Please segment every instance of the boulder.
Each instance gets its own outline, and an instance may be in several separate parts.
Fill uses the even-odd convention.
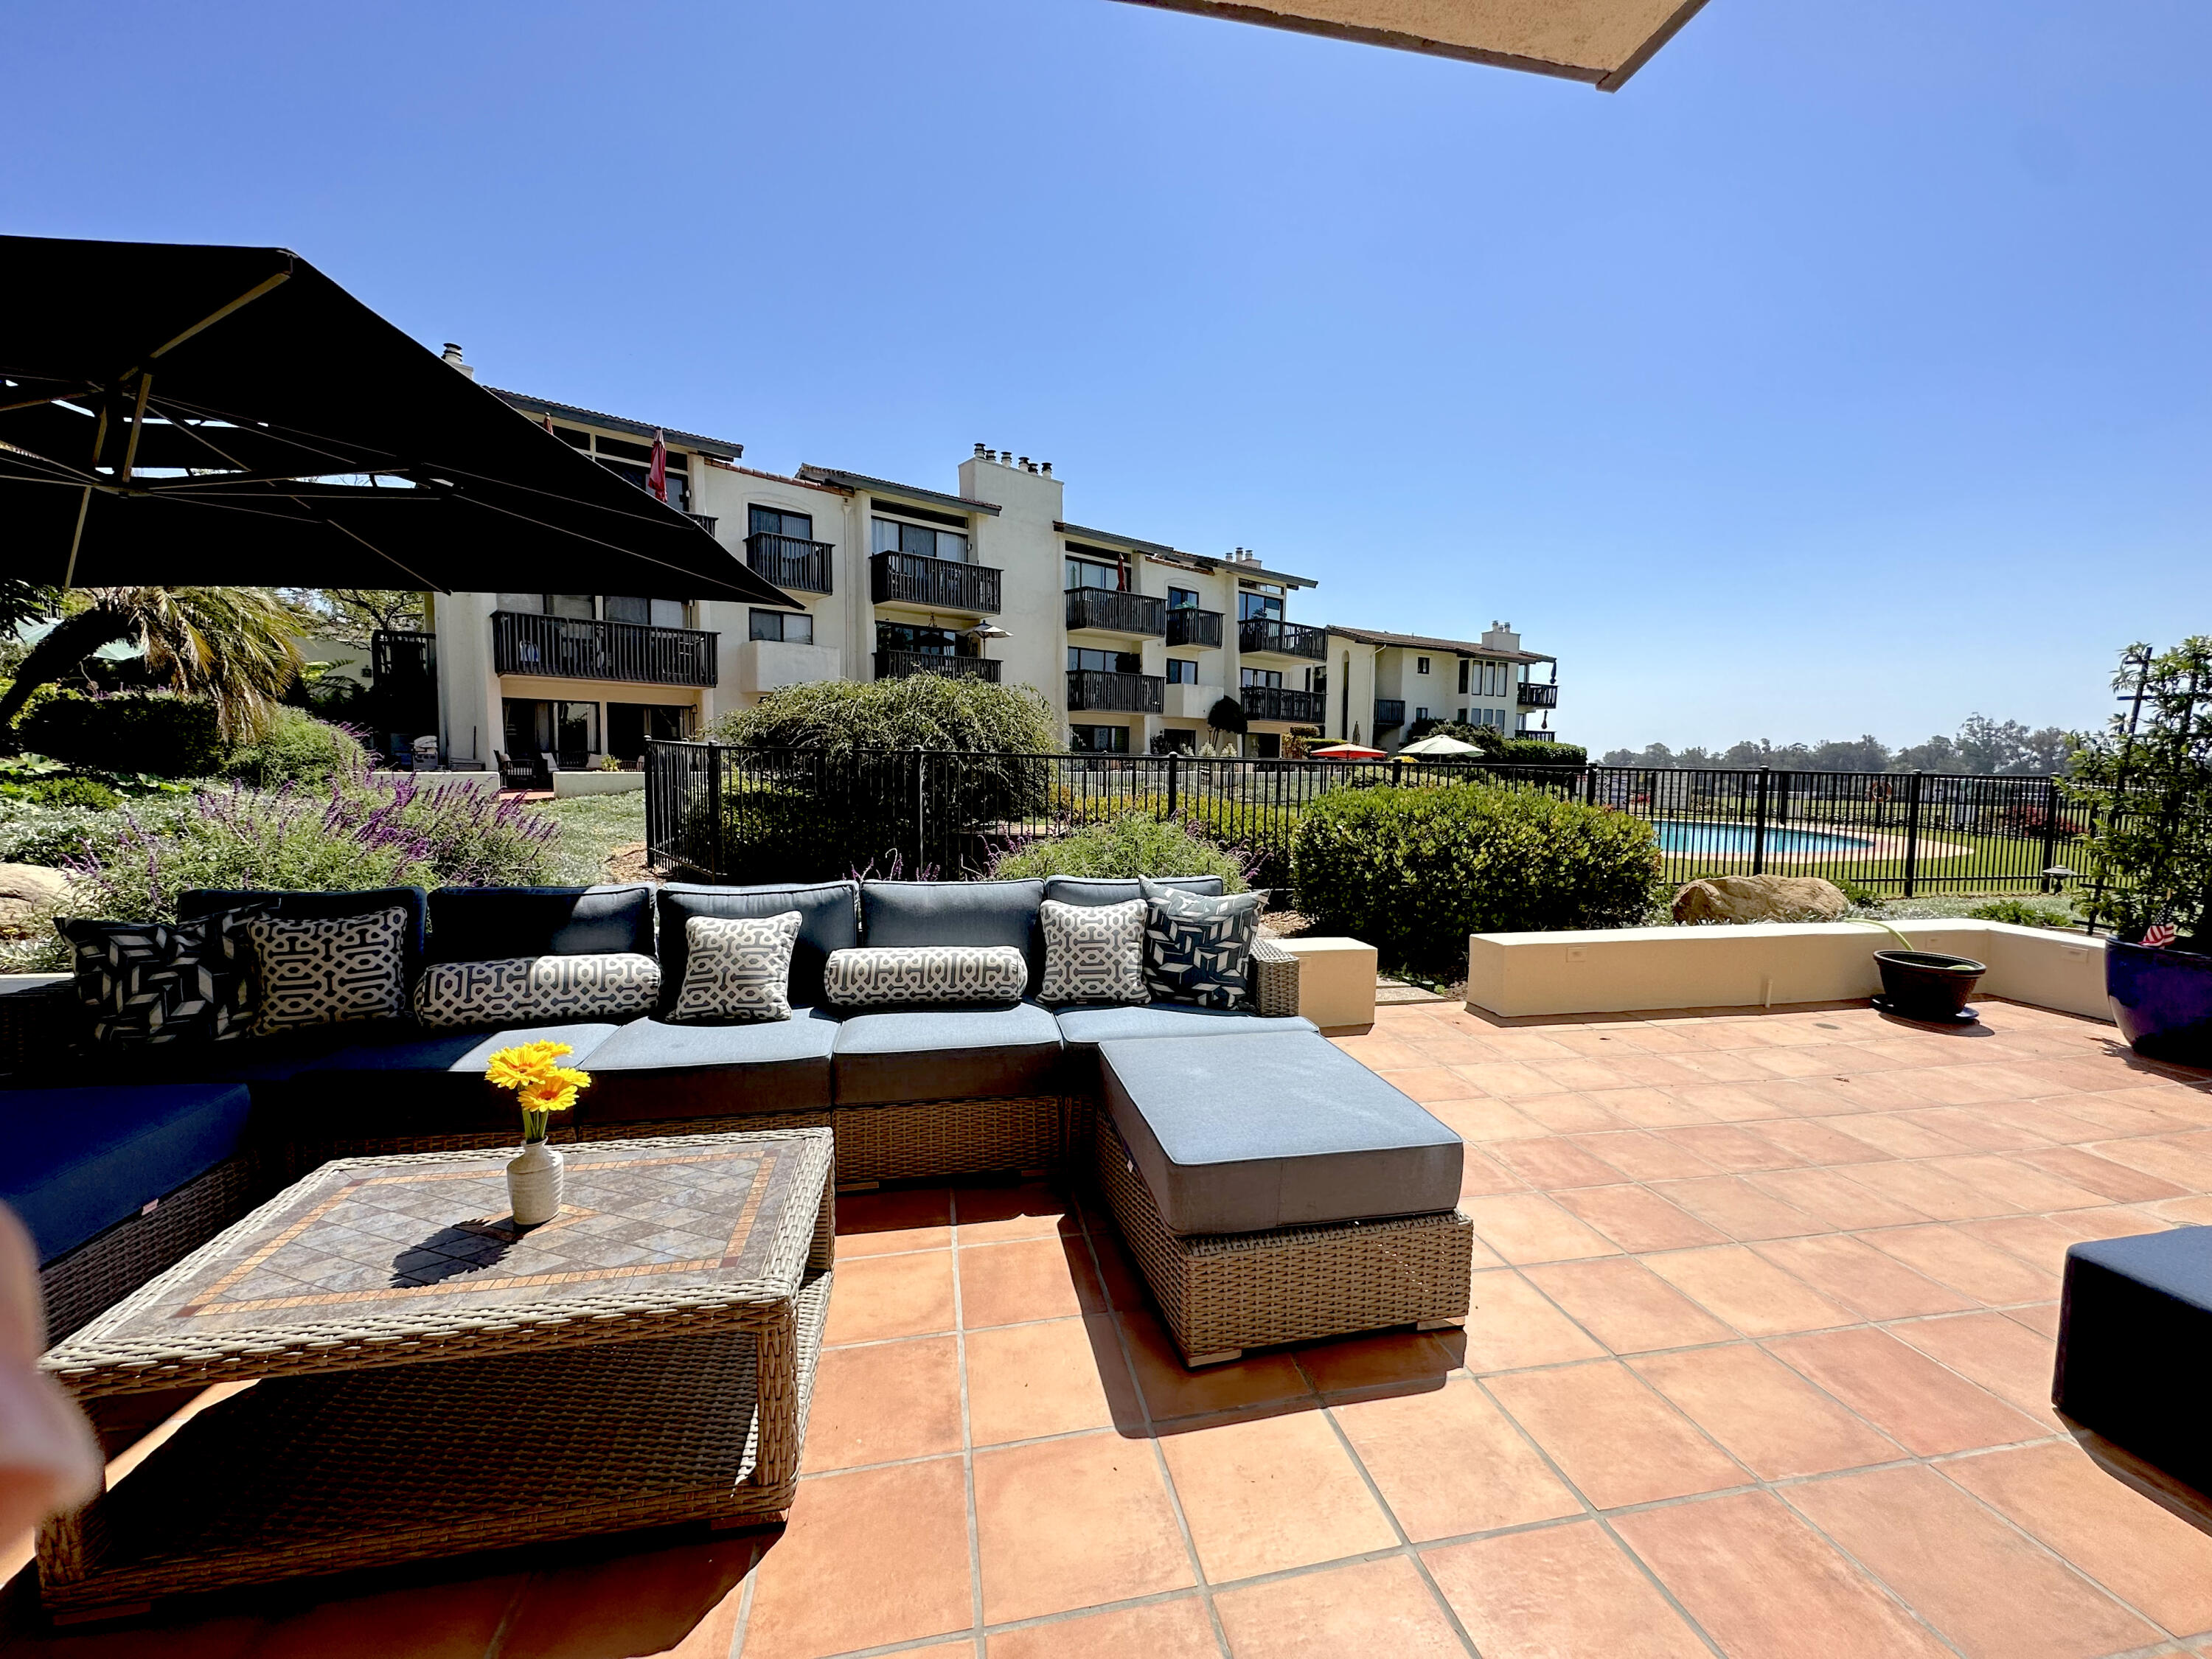
[[[70,879],[64,872],[48,866],[18,864],[0,864],[0,935],[20,938],[50,930],[47,918],[65,901],[71,887]]]
[[[1743,923],[1762,921],[1834,921],[1847,915],[1850,905],[1840,890],[1830,882],[1818,878],[1760,875],[1718,877],[1688,883],[1680,890],[1673,903],[1673,915],[1677,923]]]

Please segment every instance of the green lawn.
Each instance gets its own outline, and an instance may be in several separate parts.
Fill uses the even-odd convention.
[[[607,881],[609,856],[619,847],[645,840],[645,796],[642,790],[616,794],[578,797],[536,804],[530,810],[549,815],[558,822],[562,829],[556,851],[554,882],[565,884],[589,884]]]

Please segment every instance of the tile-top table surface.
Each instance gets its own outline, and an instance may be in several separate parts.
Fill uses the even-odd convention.
[[[742,1327],[791,1301],[815,1256],[829,1250],[831,1132],[814,1128],[568,1145],[564,1206],[553,1222],[519,1231],[510,1220],[504,1169],[513,1149],[342,1159],[322,1166],[51,1350],[41,1364],[81,1398],[217,1381],[374,1367]]]

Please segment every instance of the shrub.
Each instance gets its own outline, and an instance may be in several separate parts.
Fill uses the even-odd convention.
[[[0,784],[0,796],[52,806],[77,806],[96,811],[110,810],[119,805],[123,798],[113,789],[93,778],[68,775],[46,776]]]
[[[2036,927],[2066,928],[2070,925],[2066,915],[2018,898],[1998,898],[1968,910],[1966,914],[1971,918]]]
[[[1514,738],[1504,739],[1495,758],[1504,764],[1556,766],[1579,769],[1588,765],[1587,750],[1582,745],[1535,738]]]
[[[1829,879],[1839,890],[1849,903],[1856,908],[1879,908],[1884,902],[1880,894],[1873,889],[1845,878],[1831,876]]]
[[[1654,899],[1661,865],[1650,826],[1625,814],[1551,798],[1539,792],[1485,781],[1422,788],[1335,791],[1306,809],[1294,838],[1294,865],[1299,905],[1322,931],[1347,933],[1375,945],[1385,963],[1455,975],[1463,969],[1468,934],[1479,932],[1548,930],[1635,924],[1644,918]]]
[[[52,805],[0,797],[0,862],[58,866],[105,856],[130,827],[133,818],[125,812],[76,805]],[[190,798],[170,798],[131,805],[139,823],[162,823],[180,811],[190,811]]]
[[[514,799],[501,800],[471,789],[421,787],[411,776],[377,781],[359,769],[336,780],[327,790],[258,792],[235,784],[154,813],[120,811],[121,829],[76,862],[82,914],[142,920],[171,919],[179,892],[195,887],[354,890],[389,885],[534,884],[549,878],[558,824]]]
[[[1054,875],[1108,877],[1218,875],[1228,892],[1243,891],[1248,883],[1239,860],[1176,824],[1162,823],[1142,812],[1133,812],[1054,838],[1036,840],[1006,852],[996,860],[991,873],[997,878],[1041,878]]]
[[[359,771],[367,765],[368,757],[364,745],[352,731],[321,720],[301,709],[287,706],[278,708],[266,734],[234,748],[222,769],[226,775],[258,789],[273,789],[284,785],[321,786],[336,775]]]
[[[953,865],[983,857],[991,825],[1041,816],[1047,801],[1053,763],[1036,757],[1060,749],[1056,718],[1032,688],[923,674],[873,683],[819,682],[788,688],[725,719],[714,730],[720,739],[755,751],[733,762],[725,775],[726,866],[749,880],[808,879],[884,866],[896,855],[911,861],[935,848]],[[960,755],[958,762],[933,762],[938,753]]]
[[[21,745],[79,768],[107,773],[141,773],[160,777],[204,777],[217,774],[227,748],[219,733],[215,707],[205,699],[163,692],[129,692],[97,696],[64,690],[43,700],[21,718],[14,730]]]

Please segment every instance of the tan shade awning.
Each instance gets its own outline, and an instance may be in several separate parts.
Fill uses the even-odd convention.
[[[1583,81],[1607,91],[1617,89],[1698,10],[1705,0],[1130,0],[1140,3]]]

